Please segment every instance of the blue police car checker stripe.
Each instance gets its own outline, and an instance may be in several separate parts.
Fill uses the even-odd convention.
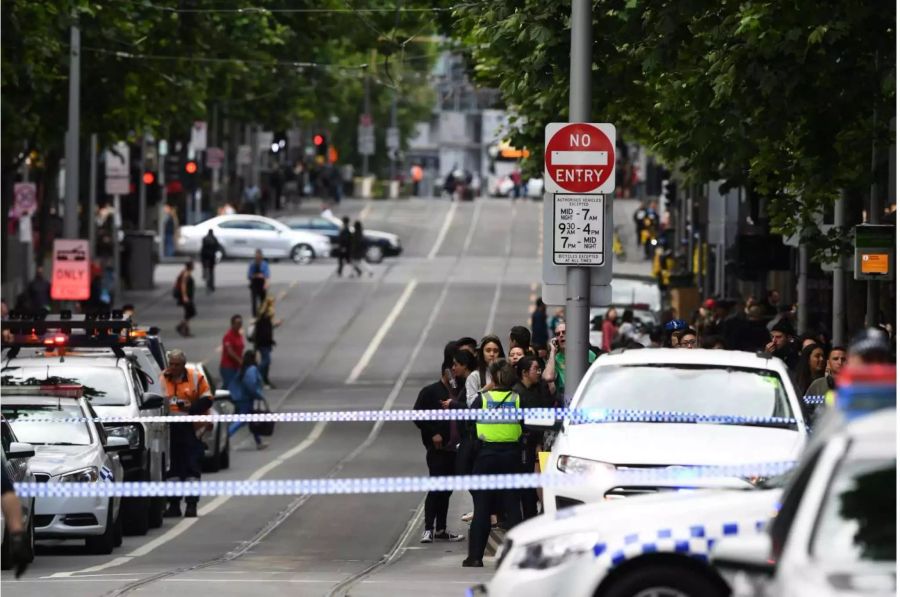
[[[102,479],[110,481],[114,480],[114,476],[111,470],[105,466],[100,468],[100,475]]]

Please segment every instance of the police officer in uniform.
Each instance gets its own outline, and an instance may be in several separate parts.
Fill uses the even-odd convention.
[[[522,465],[522,427],[520,421],[502,421],[479,419],[476,424],[476,434],[481,444],[474,463],[473,475],[520,473]],[[490,535],[492,502],[496,499],[505,515],[505,526],[510,529],[522,520],[519,504],[519,492],[515,490],[483,490],[474,492],[474,514],[470,531],[468,556],[462,563],[462,567],[483,567],[482,558]],[[517,381],[516,370],[504,359],[498,359],[489,366],[493,387],[480,393],[471,406],[485,411],[499,408],[520,409],[520,398],[512,389]]]
[[[194,415],[207,414],[212,405],[212,395],[209,384],[203,375],[192,367],[187,366],[185,354],[180,350],[171,350],[168,355],[169,365],[161,377],[161,385],[173,415]],[[201,463],[204,450],[202,442],[198,438],[198,433],[209,423],[173,423],[170,429],[170,467],[167,473],[167,478],[185,481],[200,479]],[[181,517],[180,505],[182,497],[170,497],[165,517]],[[197,517],[198,496],[185,496],[185,517]]]

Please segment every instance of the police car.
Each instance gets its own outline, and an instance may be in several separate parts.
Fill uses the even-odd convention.
[[[585,423],[566,420],[551,450],[547,473],[590,475],[588,483],[544,488],[543,503],[546,512],[590,502],[618,499],[656,492],[709,487],[748,488],[759,480],[754,476],[728,476],[700,479],[686,483],[669,480],[656,481],[652,475],[641,477],[642,472],[698,465],[726,466],[736,463],[764,463],[796,460],[808,435],[800,405],[786,368],[778,358],[737,351],[672,349],[640,349],[608,353],[596,359],[574,394],[571,407],[600,413],[617,410],[654,411],[658,416],[633,421]],[[669,415],[681,413],[706,417],[724,417],[730,422],[672,421]],[[526,425],[543,428],[552,423],[546,420],[526,419]]]
[[[36,454],[28,461],[36,482],[54,484],[99,483],[123,480],[123,469],[115,452],[129,448],[125,438],[107,436],[101,424],[91,421],[71,421],[79,418],[90,419],[98,416],[84,396],[84,387],[72,385],[6,386],[1,387],[3,399],[0,409],[19,439],[32,445]],[[35,501],[34,525],[36,538],[84,539],[89,552],[108,555],[122,540],[119,498],[81,497],[38,497]]]
[[[784,597],[817,596],[828,597],[847,596],[884,597],[896,595],[896,510],[897,506],[896,471],[897,444],[896,371],[893,366],[875,366],[857,370],[845,369],[838,381],[838,406],[843,411],[832,411],[817,431],[780,502],[780,509],[763,538],[732,538],[718,545],[713,553],[714,563],[734,588],[733,595],[776,595]],[[883,410],[859,415],[875,407],[880,399]],[[883,408],[888,401],[892,407]]]

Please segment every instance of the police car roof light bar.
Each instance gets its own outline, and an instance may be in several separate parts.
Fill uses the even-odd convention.
[[[18,386],[4,386],[0,387],[0,393],[7,397],[18,396],[36,396],[62,398],[81,398],[83,395],[83,386],[76,384],[44,384],[42,385]]]
[[[12,317],[2,320],[2,329],[7,330],[15,334],[41,334],[53,331],[58,331],[70,334],[74,331],[82,330],[86,333],[99,333],[116,334],[124,330],[130,331],[134,326],[130,318],[103,318],[103,313],[95,318],[82,315],[71,315],[68,319],[62,314],[50,314],[31,317]]]

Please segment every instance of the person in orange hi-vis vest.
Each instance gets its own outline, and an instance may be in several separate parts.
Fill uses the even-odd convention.
[[[184,352],[176,349],[168,352],[169,365],[161,376],[161,384],[165,397],[168,401],[171,415],[189,415],[208,414],[213,399],[209,384],[203,375],[192,367],[188,367]],[[170,430],[170,466],[166,475],[168,479],[177,479],[182,481],[199,480],[204,449],[202,442],[198,439],[197,430],[209,423],[172,423]],[[196,517],[199,496],[185,496],[185,517]],[[165,514],[168,517],[181,517],[180,505],[182,497],[169,497],[169,506]]]

